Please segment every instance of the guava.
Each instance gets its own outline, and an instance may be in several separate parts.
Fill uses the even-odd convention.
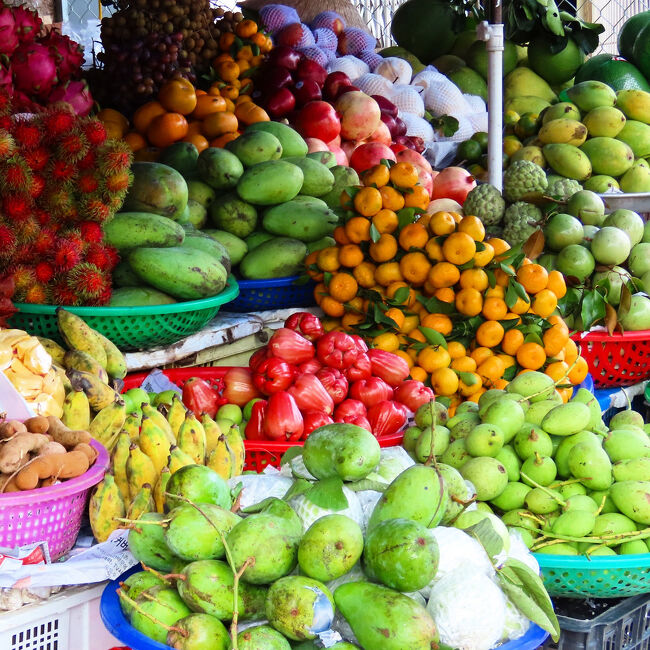
[[[644,222],[640,215],[631,210],[623,209],[617,209],[608,215],[604,223],[605,226],[614,226],[624,231],[628,236],[632,246],[642,241],[644,234]]]
[[[545,238],[549,248],[554,251],[558,251],[567,246],[573,244],[580,244],[583,239],[583,227],[581,222],[576,217],[562,212],[551,217],[544,229]]]
[[[571,276],[576,278],[580,281],[591,275],[595,267],[595,261],[593,256],[589,250],[581,245],[572,244],[566,247],[558,254],[556,262],[556,268],[566,276]]]
[[[598,263],[606,265],[617,265],[622,263],[628,258],[631,248],[631,242],[628,234],[619,228],[612,226],[604,226],[595,235],[592,241],[590,249],[594,258]]]
[[[601,198],[594,192],[587,190],[582,190],[577,192],[570,197],[566,207],[566,211],[573,216],[577,217],[585,225],[594,225],[601,226],[605,218],[604,212],[606,208]]]
[[[630,275],[626,270],[619,266],[614,266],[611,270],[595,273],[592,280],[594,288],[604,284],[605,288],[608,281],[609,285],[607,292],[607,299],[608,303],[614,306],[618,305],[620,301],[621,290],[624,283],[630,279]]]
[[[633,331],[637,331],[650,329],[650,298],[642,294],[636,294],[631,297],[629,311],[622,316],[619,315],[619,321],[624,330]]]
[[[628,267],[631,273],[636,277],[641,277],[650,270],[650,242],[638,243],[633,247],[630,253],[628,263]]]
[[[600,229],[599,227],[592,225],[586,225],[582,227],[584,235],[581,244],[590,250],[593,238]]]

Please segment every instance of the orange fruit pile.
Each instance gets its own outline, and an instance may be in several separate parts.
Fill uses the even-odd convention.
[[[501,239],[486,239],[483,224],[477,217],[449,212],[426,213],[430,196],[417,182],[417,173],[411,164],[402,162],[389,167],[381,163],[362,175],[363,186],[346,190],[341,197],[342,206],[350,211],[348,219],[334,231],[335,245],[310,254],[306,260],[307,272],[316,282],[315,299],[328,318],[326,328],[353,331],[365,337],[372,346],[396,353],[409,363],[412,378],[430,382],[436,394],[451,398],[452,405],[464,400],[476,401],[489,388],[502,388],[517,374],[533,370],[543,371],[555,380],[565,402],[572,396],[573,386],[583,382],[588,369],[557,310],[557,301],[567,292],[563,276],[557,271],[549,272]]]

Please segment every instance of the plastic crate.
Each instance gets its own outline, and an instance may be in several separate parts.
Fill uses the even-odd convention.
[[[544,650],[648,650],[650,646],[650,593],[632,598],[624,599],[606,611],[589,620],[585,620],[559,615],[558,619],[561,630],[561,636],[558,643],[549,642],[544,646]]]
[[[233,276],[229,276],[227,285],[221,293],[216,296],[200,300],[180,302],[164,305],[129,307],[64,307],[69,311],[76,314],[85,320],[87,324],[108,338],[123,351],[146,349],[175,343],[181,339],[197,332],[213,319],[222,305],[231,301],[238,295],[239,287]],[[18,312],[13,315],[9,321],[11,327],[25,330],[31,334],[50,338],[63,344],[57,325],[56,306],[17,303]]]
[[[68,588],[45,601],[34,603],[10,612],[0,612],[0,649],[5,650],[108,650],[122,644],[102,626],[100,614],[100,601],[106,582],[95,585]]]
[[[240,291],[238,296],[227,308],[229,312],[243,313],[283,308],[302,307],[310,307],[316,305],[313,293],[315,283],[311,280],[301,283],[301,276],[289,276],[282,278],[263,280],[238,280]]]

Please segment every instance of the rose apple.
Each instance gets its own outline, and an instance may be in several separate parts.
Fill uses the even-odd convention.
[[[384,144],[376,142],[370,142],[361,145],[355,149],[350,158],[350,165],[358,174],[373,166],[380,163],[382,159],[395,161],[396,157],[392,150]]]
[[[265,106],[271,117],[276,118],[280,118],[285,116],[291,112],[296,107],[296,100],[294,95],[288,88],[284,87],[275,91],[268,99]]]
[[[327,71],[318,62],[308,59],[303,59],[299,64],[296,70],[296,75],[295,73],[296,80],[305,80],[309,79],[314,81],[318,84],[319,88],[322,87],[328,75]]]
[[[337,96],[338,90],[340,86],[349,85],[352,83],[349,77],[343,71],[336,71],[327,75],[323,88],[323,95],[329,99],[333,99]]]
[[[377,128],[381,120],[381,112],[376,101],[361,91],[351,91],[344,94],[337,100],[335,106],[338,113],[341,117],[341,136],[346,139],[353,140],[367,139]]]
[[[290,70],[296,70],[302,58],[301,54],[299,52],[288,46],[282,45],[276,45],[269,54],[269,63],[279,66],[282,66]]]
[[[293,87],[292,91],[295,97],[296,103],[299,106],[303,106],[312,101],[316,101],[321,99],[321,91],[320,87],[316,81],[311,79],[299,80]]]
[[[340,134],[341,127],[341,123],[333,106],[327,102],[323,101],[313,101],[305,105],[299,112],[296,121],[295,126],[303,137],[314,137],[326,142],[330,141]]]

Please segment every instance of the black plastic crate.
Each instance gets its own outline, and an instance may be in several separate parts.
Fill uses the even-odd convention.
[[[589,620],[562,615],[565,604],[558,599],[555,603],[562,635],[557,644],[550,641],[544,645],[543,650],[650,650],[650,593],[639,596],[608,602],[612,605]],[[591,601],[596,610],[604,605],[603,601]],[[572,603],[566,603],[566,607],[576,606],[576,600]]]

